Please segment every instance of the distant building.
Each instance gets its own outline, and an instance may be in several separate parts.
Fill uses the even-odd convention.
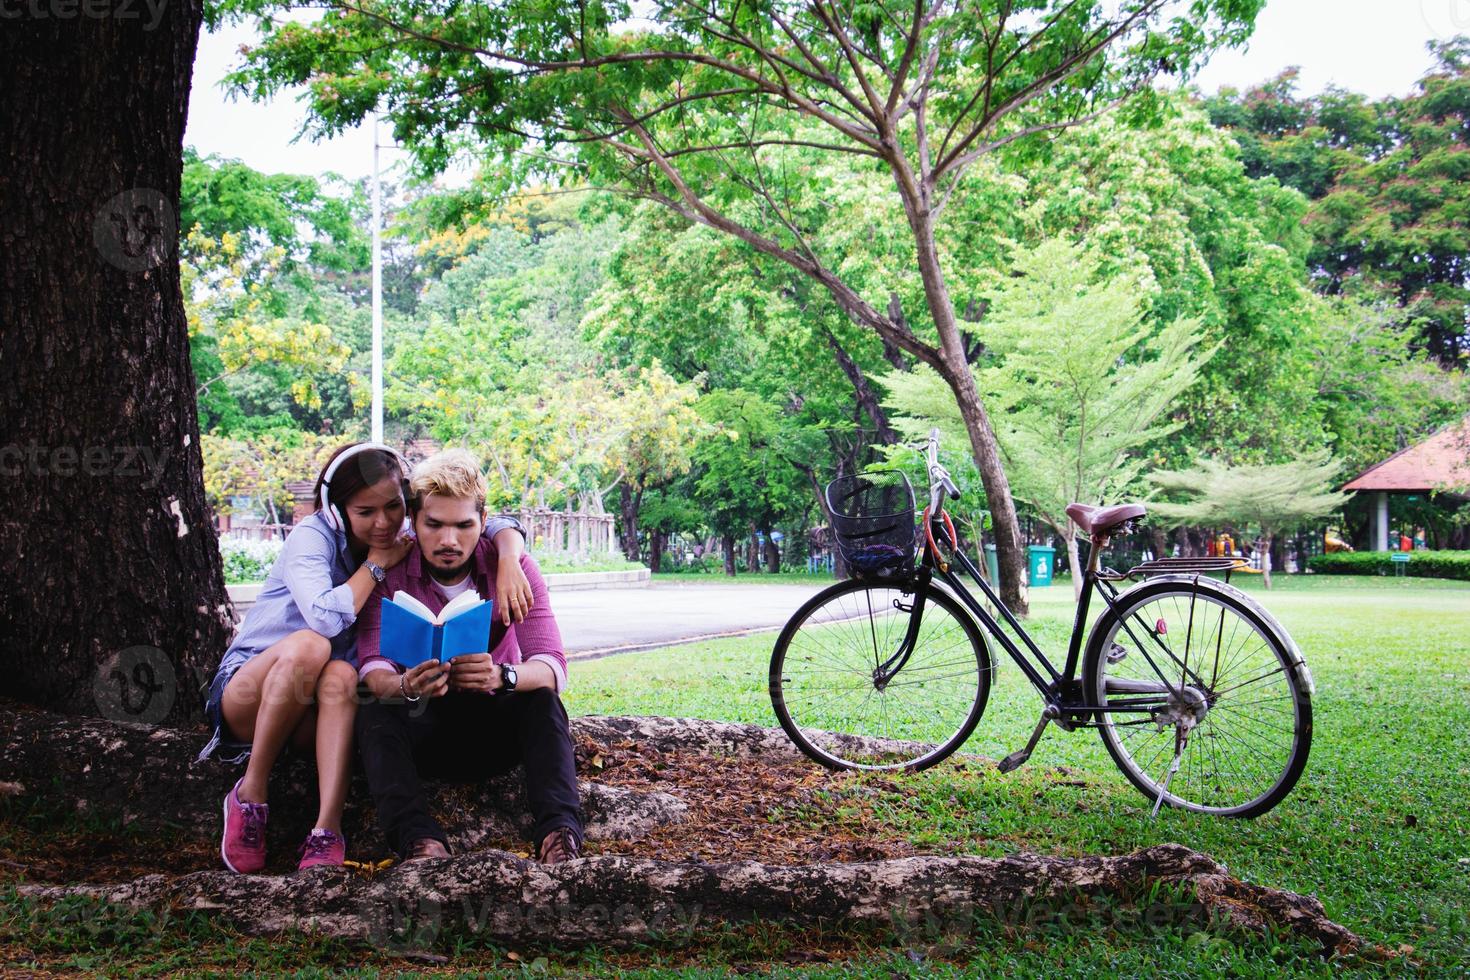
[[[1390,541],[1388,500],[1390,494],[1427,494],[1435,492],[1460,501],[1470,498],[1470,416],[1461,422],[1444,429],[1425,440],[1402,450],[1365,470],[1343,487],[1343,491],[1373,494],[1375,505],[1371,513],[1370,546],[1372,550],[1387,551],[1398,545]]]

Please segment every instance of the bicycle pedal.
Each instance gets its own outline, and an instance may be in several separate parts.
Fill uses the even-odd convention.
[[[1001,760],[997,766],[998,770],[1003,773],[1008,773],[1013,771],[1022,765],[1029,759],[1031,752],[1026,749],[1020,749],[1010,754]]]

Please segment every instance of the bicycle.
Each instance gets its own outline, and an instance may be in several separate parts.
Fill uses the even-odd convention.
[[[1156,558],[1118,574],[1099,560],[1110,539],[1135,529],[1147,512],[1140,503],[1098,507],[1072,503],[1066,512],[1091,542],[1064,665],[1057,669],[963,551],[943,502],[960,494],[938,457],[938,430],[928,441],[929,504],[921,519],[924,546],[918,560],[913,491],[906,478],[846,477],[828,484],[827,497],[834,535],[855,576],[824,590],[803,605],[779,633],[768,672],[770,696],[782,728],[804,754],[828,768],[921,771],[947,758],[969,739],[985,708],[995,667],[987,637],[1003,648],[1042,697],[1043,711],[1025,746],[998,763],[1004,773],[1027,762],[1049,724],[1066,731],[1097,728],[1108,752],[1132,785],[1152,801],[1155,816],[1163,804],[1216,815],[1252,817],[1270,810],[1293,789],[1306,764],[1311,742],[1314,683],[1304,657],[1285,629],[1253,599],[1227,582],[1240,560],[1229,558]],[[1106,605],[1089,632],[1084,626],[1094,592]],[[999,619],[966,588],[955,566],[976,583]],[[1001,620],[1019,637],[1025,651],[1001,628]],[[1117,584],[1136,577],[1142,581],[1122,592]],[[1224,571],[1225,582],[1206,576]]]

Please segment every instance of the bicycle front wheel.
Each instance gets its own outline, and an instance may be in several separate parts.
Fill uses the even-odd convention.
[[[1209,580],[1148,582],[1124,594],[1093,630],[1084,666],[1086,688],[1095,703],[1114,709],[1098,713],[1100,732],[1107,750],[1130,782],[1151,800],[1194,811],[1234,817],[1252,817],[1270,810],[1290,792],[1306,765],[1312,733],[1311,693],[1281,637],[1285,634],[1259,608]],[[1169,773],[1178,750],[1179,768]]]
[[[789,737],[808,757],[832,769],[920,770],[938,763],[965,742],[979,720],[988,698],[993,663],[975,622],[951,595],[927,586],[912,643],[908,642],[916,609],[918,584],[848,581],[825,589],[802,606],[780,633],[770,663],[769,690],[776,716]]]

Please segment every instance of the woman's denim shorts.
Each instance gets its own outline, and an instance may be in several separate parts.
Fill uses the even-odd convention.
[[[213,679],[205,705],[206,719],[212,731],[211,739],[198,756],[200,763],[214,756],[226,764],[236,764],[246,761],[251,755],[252,743],[235,741],[226,734],[222,714],[222,698],[224,690],[236,671],[251,658],[247,655],[222,664]]]

